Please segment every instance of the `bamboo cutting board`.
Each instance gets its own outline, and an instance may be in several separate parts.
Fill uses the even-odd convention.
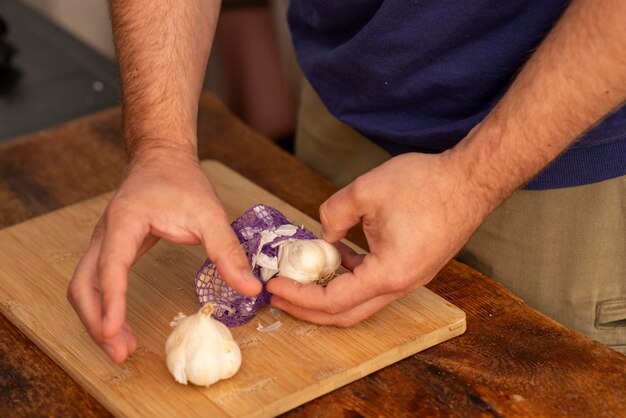
[[[368,320],[349,329],[319,326],[303,322],[266,308],[250,323],[231,330],[242,350],[243,363],[237,376],[208,388],[181,385],[174,382],[165,365],[164,344],[171,330],[169,323],[179,311],[189,315],[198,309],[193,287],[195,274],[205,257],[200,247],[183,247],[161,242],[135,265],[130,276],[128,294],[128,319],[138,339],[138,351],[121,365],[112,364],[91,340],[65,298],[67,284],[80,257],[87,246],[92,229],[111,197],[109,193],[0,231],[0,310],[20,329],[116,416],[272,416],[286,411],[415,353],[465,332],[465,313],[424,287],[390,305]],[[262,203],[279,208],[294,224],[303,224],[312,231],[319,231],[318,223],[219,163],[208,161],[202,167],[215,186],[229,215],[233,219],[255,203]],[[256,330],[258,323],[268,325],[278,320],[283,324],[277,331],[263,333]]]

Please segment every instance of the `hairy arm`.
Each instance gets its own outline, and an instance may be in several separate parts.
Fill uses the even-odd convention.
[[[130,164],[126,176],[96,227],[89,247],[79,263],[68,288],[68,298],[91,336],[114,361],[121,362],[136,349],[136,341],[129,324],[125,321],[127,281],[130,268],[137,259],[163,238],[179,244],[202,245],[206,253],[215,263],[220,274],[235,290],[250,296],[259,293],[261,285],[251,274],[250,267],[213,188],[199,167],[197,155],[196,123],[198,102],[204,73],[220,5],[217,0],[191,0],[179,1],[157,0],[110,0],[110,6],[123,95],[124,137],[130,156]]]
[[[110,0],[110,9],[115,45],[121,80],[124,117],[124,137],[131,155],[140,150],[154,146],[190,148],[196,150],[196,123],[198,102],[209,53],[212,43],[220,6],[220,0],[191,0],[183,2],[143,0]]]
[[[479,189],[485,190],[489,199],[497,204],[536,174],[585,131],[623,104],[626,98],[626,2],[619,0],[574,0],[560,20],[528,61],[504,97],[476,130],[450,152]]]
[[[267,287],[274,295],[272,303],[298,317],[318,323],[348,326],[363,320],[390,302],[427,283],[456,254],[487,215],[512,192],[526,182],[584,132],[624,102],[626,93],[626,2],[620,0],[574,0],[556,25],[522,69],[503,98],[479,126],[454,148],[439,155],[407,154],[394,158],[359,178],[326,201],[319,210],[326,237],[329,241],[337,241],[344,237],[349,228],[361,222],[370,248],[370,255],[358,255],[342,247],[344,264],[352,271],[338,277],[325,288],[310,285],[304,286],[284,278],[271,280]]]

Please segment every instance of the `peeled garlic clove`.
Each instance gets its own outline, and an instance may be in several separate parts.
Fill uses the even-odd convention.
[[[327,282],[333,277],[341,262],[341,258],[337,249],[333,245],[322,239],[309,239],[288,241],[280,246],[278,257],[278,275],[283,276],[302,283],[310,283],[317,282],[323,284]]]
[[[241,353],[229,330],[225,325],[210,316],[215,307],[211,304],[207,304],[195,314],[178,321],[174,330],[168,339],[165,346],[167,367],[177,382],[184,384],[188,382],[201,386],[209,386],[218,381],[232,377],[238,371],[241,364]]]

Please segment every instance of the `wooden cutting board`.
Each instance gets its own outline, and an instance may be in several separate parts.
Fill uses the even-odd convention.
[[[164,344],[171,330],[169,323],[179,311],[189,315],[198,309],[193,287],[195,274],[205,257],[200,247],[183,247],[161,242],[138,262],[131,272],[128,293],[128,319],[138,339],[138,351],[121,365],[112,364],[90,339],[65,298],[67,284],[80,257],[87,246],[92,229],[111,197],[109,193],[0,231],[0,310],[20,329],[116,416],[272,416],[286,411],[415,353],[465,332],[465,313],[424,287],[395,302],[358,326],[347,329],[312,325],[266,308],[249,324],[231,330],[242,350],[243,362],[237,376],[208,388],[181,385],[174,382],[165,365]],[[215,186],[232,220],[253,204],[262,203],[279,208],[294,224],[303,224],[312,231],[320,231],[318,223],[219,163],[208,161],[202,167]],[[278,319],[283,325],[276,331],[263,333],[256,330],[258,323],[269,325]]]

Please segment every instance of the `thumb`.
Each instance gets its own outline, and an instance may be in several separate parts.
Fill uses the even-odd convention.
[[[345,237],[349,229],[360,222],[362,215],[358,209],[355,196],[353,182],[351,184],[340,190],[332,196],[320,206],[320,218],[322,225],[321,237],[332,243],[336,242]]]
[[[234,232],[228,225],[224,226],[213,225],[205,226],[202,233],[202,243],[207,255],[214,263],[221,278],[234,290],[246,296],[254,296],[260,293],[262,286],[261,282],[252,274],[251,267],[245,254]]]

